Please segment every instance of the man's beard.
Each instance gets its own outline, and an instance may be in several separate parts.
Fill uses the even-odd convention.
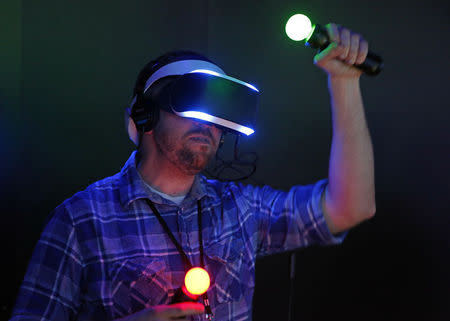
[[[195,151],[190,148],[187,143],[182,143],[184,144],[177,148],[177,142],[168,135],[155,129],[154,136],[156,145],[160,153],[161,153],[175,166],[187,175],[194,175],[202,171],[207,165],[214,155],[214,150],[206,148],[202,148],[198,151]]]

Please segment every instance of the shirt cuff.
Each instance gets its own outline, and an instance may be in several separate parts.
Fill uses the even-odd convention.
[[[349,231],[344,231],[339,233],[335,235],[332,234],[327,224],[324,216],[323,209],[321,202],[322,195],[325,191],[328,184],[328,179],[323,179],[314,184],[310,205],[312,210],[312,220],[317,226],[318,233],[321,239],[321,243],[324,245],[329,245],[338,244],[342,243],[346,236]]]

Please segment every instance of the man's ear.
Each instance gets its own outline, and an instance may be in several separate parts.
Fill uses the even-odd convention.
[[[129,137],[132,142],[137,146],[139,145],[139,134],[136,128],[136,126],[134,122],[130,116],[126,114],[125,118],[126,126]]]

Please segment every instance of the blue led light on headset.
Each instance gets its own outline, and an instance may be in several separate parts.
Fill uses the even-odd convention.
[[[205,121],[218,126],[225,130],[239,134],[250,135],[254,133],[260,93],[257,87],[227,75],[217,65],[201,60],[181,60],[163,66],[150,76],[146,83],[142,100],[136,108],[138,98],[135,96],[128,111],[128,132],[131,140],[137,145],[139,140],[139,129],[141,133],[147,120],[152,115],[151,110],[162,109],[182,117]],[[160,91],[156,97],[148,98],[152,91],[152,85],[164,78],[174,78]]]

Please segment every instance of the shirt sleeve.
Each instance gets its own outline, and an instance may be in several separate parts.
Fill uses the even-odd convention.
[[[45,227],[35,248],[20,289],[12,315],[11,320],[73,320],[80,302],[80,284],[82,272],[82,263],[75,231],[69,214],[62,205],[56,209]]]
[[[251,234],[256,248],[257,256],[263,256],[291,250],[312,245],[328,245],[341,243],[348,232],[335,235],[331,233],[325,220],[321,203],[321,198],[328,183],[328,179],[323,179],[314,184],[293,187],[287,192],[274,189],[268,186],[260,187],[248,186],[242,187],[243,197],[249,202],[247,208],[253,212],[254,220],[248,220],[251,224],[246,226],[247,233]]]

